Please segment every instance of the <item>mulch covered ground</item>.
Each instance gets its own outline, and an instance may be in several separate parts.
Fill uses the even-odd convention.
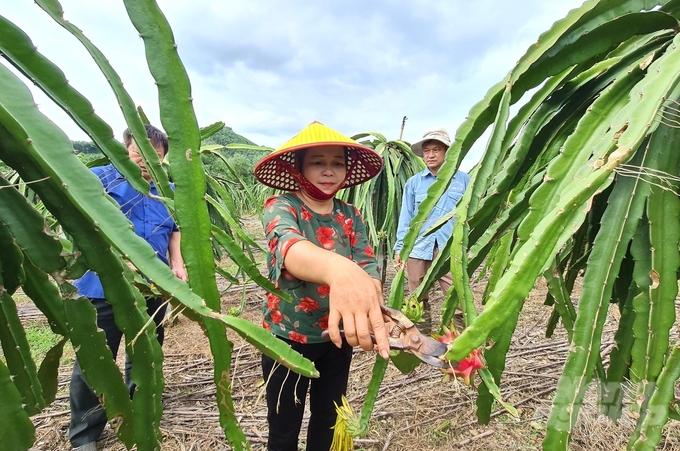
[[[498,405],[488,426],[477,424],[475,413],[476,389],[454,381],[445,382],[438,370],[422,365],[410,374],[403,375],[391,364],[381,387],[367,436],[356,441],[356,449],[381,451],[392,450],[452,450],[456,449],[493,451],[528,450],[540,449],[551,407],[551,400],[566,357],[568,345],[564,331],[558,328],[552,339],[545,338],[545,326],[551,310],[543,305],[545,289],[539,284],[525,304],[509,355],[501,390],[504,400],[519,409],[520,418],[513,418]],[[164,346],[166,387],[163,401],[165,406],[161,428],[164,435],[163,450],[229,450],[220,428],[212,381],[212,365],[207,342],[198,326],[182,316],[167,332]],[[241,426],[254,450],[263,450],[267,435],[266,408],[262,393],[260,358],[256,350],[233,333],[229,337],[235,344],[232,370],[234,402]],[[626,439],[634,426],[634,419],[625,412],[619,422],[615,423],[597,413],[596,390],[593,385],[589,390],[570,446],[571,450],[625,450]],[[69,415],[67,391],[72,363],[65,362],[60,371],[60,392],[54,404],[33,419],[38,432],[34,450],[68,450],[67,430]],[[360,411],[375,359],[374,353],[356,350],[348,397],[356,411]],[[247,289],[244,317],[259,322],[262,291],[254,286]],[[680,449],[680,428],[676,422],[665,427],[661,449]],[[607,323],[602,353],[605,364],[612,347],[616,323],[614,317]],[[99,443],[99,450],[124,450],[108,426]],[[239,307],[241,288],[225,293],[223,308]],[[25,321],[40,321],[27,306],[22,314]],[[441,292],[435,292],[433,300],[441,299]]]

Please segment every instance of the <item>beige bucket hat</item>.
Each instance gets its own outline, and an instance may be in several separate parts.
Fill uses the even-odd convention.
[[[425,142],[431,140],[436,140],[444,144],[448,148],[451,144],[451,140],[448,133],[445,129],[435,129],[426,132],[421,140],[411,145],[411,149],[417,156],[423,157],[423,151],[422,147]]]

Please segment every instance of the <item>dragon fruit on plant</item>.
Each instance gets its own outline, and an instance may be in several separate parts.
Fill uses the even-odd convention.
[[[457,366],[451,366],[444,371],[447,380],[454,378],[461,378],[466,385],[471,385],[473,376],[476,370],[486,368],[486,364],[482,355],[480,349],[474,349],[466,358],[459,362]],[[449,349],[459,334],[452,322],[449,329],[442,324],[443,335],[435,334],[435,337],[442,343],[446,344]]]

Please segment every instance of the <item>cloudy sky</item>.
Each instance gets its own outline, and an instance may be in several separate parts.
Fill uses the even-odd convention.
[[[415,143],[427,129],[446,127],[452,136],[467,114],[493,84],[500,81],[537,37],[573,8],[581,6],[582,0],[547,1],[543,0],[400,0],[158,0],[174,31],[179,51],[191,79],[196,114],[201,127],[220,120],[258,144],[276,148],[315,119],[347,135],[375,131],[397,140],[403,116],[408,117],[402,139]],[[104,52],[118,72],[135,102],[143,107],[152,122],[158,123],[157,93],[145,62],[143,44],[126,15],[122,0],[61,0],[66,18],[79,27]],[[24,29],[41,52],[62,68],[73,86],[91,100],[97,113],[111,125],[119,139],[125,123],[105,80],[81,45],[30,0],[0,0],[0,14]],[[41,109],[74,140],[90,139],[41,93],[34,94]],[[477,161],[472,153],[462,165],[467,170]]]

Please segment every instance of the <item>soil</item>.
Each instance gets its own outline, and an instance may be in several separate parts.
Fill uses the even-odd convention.
[[[565,331],[559,325],[552,338],[545,338],[545,327],[552,310],[543,304],[546,290],[543,283],[539,283],[526,301],[514,336],[501,386],[502,399],[518,408],[519,418],[512,417],[500,406],[496,404],[490,423],[484,426],[476,421],[476,389],[455,381],[446,381],[438,370],[423,364],[410,374],[402,374],[391,364],[381,386],[367,435],[355,441],[356,450],[384,451],[389,450],[451,450],[482,451],[539,450],[543,439],[554,393],[569,347]],[[164,345],[166,386],[163,399],[164,411],[161,429],[164,436],[162,450],[229,450],[219,425],[208,342],[199,326],[181,315],[168,326]],[[257,351],[231,331],[228,336],[235,346],[232,367],[234,404],[241,426],[254,450],[264,450],[267,436],[266,409],[263,397],[260,358]],[[570,450],[623,450],[636,421],[626,411],[617,423],[597,413],[595,385],[589,389],[569,446]],[[72,361],[67,355],[59,374],[59,391],[56,402],[33,418],[37,437],[33,450],[69,450],[67,431],[69,418],[68,387]],[[356,412],[360,411],[375,360],[375,353],[356,350],[352,366],[348,397]],[[245,288],[245,302],[242,317],[259,323],[263,291],[254,284]],[[680,425],[672,421],[665,427],[660,449],[680,449]],[[603,337],[602,353],[606,366],[616,325],[616,310],[612,308]],[[225,291],[222,301],[223,312],[240,306],[244,287],[236,287]],[[98,444],[99,450],[125,450],[108,425]],[[439,290],[431,295],[434,312],[439,311],[442,295]],[[484,288],[484,281],[472,285],[476,296],[480,298]],[[40,321],[25,311],[24,320]],[[301,449],[304,449],[305,423],[301,436]],[[473,383],[480,384],[478,375]]]

